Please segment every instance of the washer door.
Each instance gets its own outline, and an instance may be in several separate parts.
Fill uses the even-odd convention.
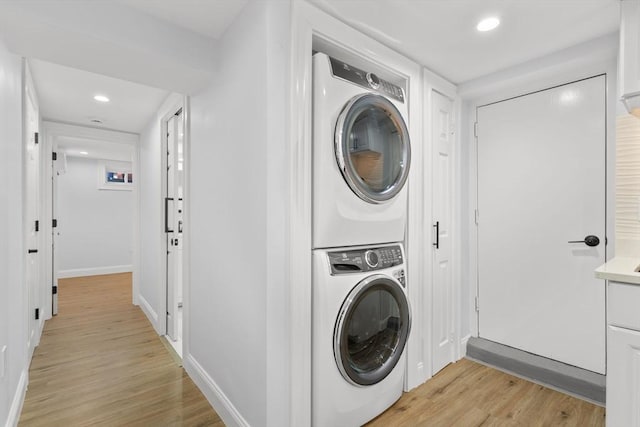
[[[366,202],[373,203],[381,203],[394,197],[404,187],[409,171],[411,151],[408,130],[399,110],[386,97],[376,94],[361,94],[351,99],[342,110],[337,120],[335,134],[335,148],[338,165],[345,180],[354,193]]]
[[[345,379],[355,385],[365,386],[375,384],[383,380],[394,368],[399,360],[406,343],[410,328],[410,308],[401,284],[388,276],[374,275],[365,279],[353,288],[343,304],[338,317],[334,331],[334,355],[339,369]]]

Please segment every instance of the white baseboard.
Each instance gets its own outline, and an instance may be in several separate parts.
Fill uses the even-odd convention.
[[[199,363],[194,359],[192,355],[188,354],[183,359],[184,368],[194,382],[205,396],[216,412],[220,417],[226,426],[233,427],[249,427],[250,425],[242,416],[239,412]]]
[[[130,272],[134,271],[132,265],[119,265],[115,266],[98,267],[79,269],[59,270],[57,274],[58,279],[66,278],[101,275],[121,273]]]
[[[459,359],[463,358],[466,356],[467,352],[467,346],[468,342],[471,337],[471,333],[461,338],[460,345],[460,350]]]
[[[28,378],[28,373],[27,369],[23,369],[18,384],[18,386],[14,395],[9,411],[6,422],[6,427],[17,427],[24,401],[27,388]]]
[[[137,300],[138,298],[139,305],[149,320],[156,331],[159,335],[163,335],[163,333],[159,331],[158,326],[158,319],[159,317],[156,311],[152,307],[149,303],[142,295],[138,295]]]

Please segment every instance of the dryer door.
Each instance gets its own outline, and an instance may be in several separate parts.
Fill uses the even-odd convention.
[[[366,202],[373,203],[381,203],[394,197],[404,187],[409,171],[411,153],[408,129],[398,109],[385,96],[369,93],[359,95],[351,99],[344,107],[337,120],[335,134],[335,149],[338,165],[345,180],[354,193]]]
[[[396,280],[384,275],[374,275],[365,279],[353,288],[342,305],[334,331],[334,354],[339,369],[344,378],[352,384],[363,386],[375,384],[381,381],[394,369],[400,358],[408,337],[411,322],[409,305],[402,286]]]

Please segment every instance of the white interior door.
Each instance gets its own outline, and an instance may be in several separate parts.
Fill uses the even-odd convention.
[[[52,283],[52,315],[58,315],[58,259],[56,255],[57,237],[59,236],[58,229],[58,218],[57,213],[58,209],[57,204],[57,195],[58,177],[64,170],[63,166],[65,161],[63,153],[58,153],[57,148],[57,143],[54,142],[54,144],[52,148],[54,157],[52,163],[52,173],[51,210],[53,222],[52,225],[52,249],[51,253]]]
[[[182,109],[167,121],[167,179],[166,184],[167,192],[165,202],[165,228],[167,239],[167,269],[166,273],[167,287],[167,334],[173,341],[181,340],[182,330],[182,245],[183,211],[184,207],[183,200],[184,164],[184,126]]]
[[[603,75],[478,108],[478,248],[479,336],[490,340],[602,374],[605,370],[605,283],[594,278],[594,269],[605,262],[606,162],[606,80]],[[589,235],[597,236],[600,244],[592,246],[571,241],[582,241]]]
[[[25,100],[25,188],[25,240],[27,253],[26,264],[26,280],[29,309],[28,314],[28,349],[32,352],[39,338],[37,334],[41,305],[39,288],[40,264],[39,238],[38,233],[40,228],[39,217],[39,187],[40,178],[39,167],[40,163],[39,126],[39,114],[35,96],[27,86]]]
[[[432,95],[432,117],[433,165],[432,178],[433,198],[432,215],[435,240],[432,245],[434,261],[433,275],[432,324],[433,351],[432,374],[436,373],[454,360],[453,287],[451,265],[452,246],[451,237],[452,209],[452,156],[454,139],[453,104],[450,99],[434,91]]]

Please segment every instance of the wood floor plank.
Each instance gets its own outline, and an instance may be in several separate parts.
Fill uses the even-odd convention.
[[[431,427],[468,426],[511,426],[536,427],[541,426],[600,427],[605,425],[605,409],[601,407],[468,360],[463,359],[448,366],[426,383],[407,393],[387,411],[366,425],[370,427],[408,427],[427,426]]]
[[[30,381],[19,426],[205,426],[224,427],[223,423],[182,368],[177,365],[140,309],[131,304],[131,275],[120,274],[61,280],[59,291],[59,315],[46,323],[41,341],[34,355],[30,370]],[[395,405],[370,423],[368,427],[533,426],[604,427],[605,413],[603,408],[468,360],[464,359],[447,367],[426,383],[404,395]]]
[[[42,338],[31,363],[29,384],[19,426],[213,426],[220,427],[224,424],[183,369],[177,365],[140,309],[131,304],[131,275],[127,273],[59,280],[59,314],[46,323]]]

